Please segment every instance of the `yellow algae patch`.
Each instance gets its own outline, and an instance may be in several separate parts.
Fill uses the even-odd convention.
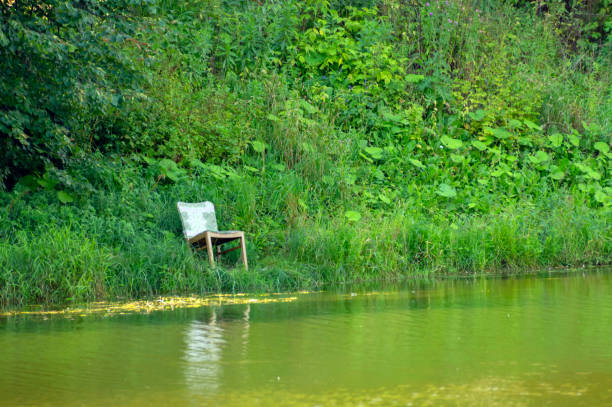
[[[203,297],[189,296],[191,297],[160,297],[156,299],[146,300],[140,300],[125,302],[94,302],[78,306],[61,309],[52,310],[36,309],[17,310],[4,312],[0,312],[0,317],[5,316],[29,315],[38,316],[62,315],[67,317],[93,315],[91,314],[116,315],[134,313],[147,313],[155,311],[165,311],[170,310],[202,307],[241,304],[252,304],[273,303],[290,302],[295,301],[298,297],[286,297],[258,296],[250,297],[243,293],[239,294],[219,294]]]

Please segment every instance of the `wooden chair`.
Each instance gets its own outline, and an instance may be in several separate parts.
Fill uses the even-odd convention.
[[[184,236],[188,244],[197,251],[207,249],[210,265],[214,266],[215,262],[213,252],[213,247],[216,247],[217,257],[234,250],[241,249],[241,258],[245,268],[248,270],[248,266],[246,249],[244,232],[240,231],[219,231],[218,229],[214,206],[212,202],[193,203],[178,202],[177,207],[179,212],[183,227]],[[235,240],[240,240],[239,245],[221,252],[221,245]]]

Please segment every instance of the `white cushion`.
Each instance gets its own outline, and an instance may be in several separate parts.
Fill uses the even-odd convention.
[[[218,228],[216,218],[214,206],[212,202],[206,201],[207,202],[193,203],[178,202],[177,206],[182,222],[184,235],[187,240],[203,232],[208,231],[218,232]]]

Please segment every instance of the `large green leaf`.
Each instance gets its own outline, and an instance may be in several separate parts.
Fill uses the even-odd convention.
[[[414,159],[410,158],[409,161],[410,163],[418,168],[422,169],[426,168],[420,160],[416,159]]]
[[[352,222],[356,222],[360,220],[361,219],[361,215],[359,212],[351,210],[349,210],[345,212],[344,215],[348,221]]]
[[[593,179],[594,180],[600,180],[601,178],[601,173],[593,169],[589,166],[585,164],[580,163],[576,163],[575,166],[581,171],[589,178]]]
[[[480,109],[473,112],[469,112],[468,115],[472,121],[480,121],[484,119],[485,115],[485,111]]]
[[[600,203],[603,203],[610,199],[610,196],[607,195],[605,191],[601,190],[597,190],[594,195],[595,200]]]
[[[40,186],[47,190],[53,190],[59,181],[52,179],[45,177],[41,178],[40,177],[37,181]]]
[[[461,140],[452,138],[445,135],[441,137],[441,141],[444,145],[450,149],[457,149],[462,147],[463,146],[463,142]]]
[[[64,204],[73,202],[73,198],[72,195],[65,191],[60,191],[57,191],[57,196],[60,201],[60,202],[64,203]]]
[[[594,148],[603,154],[609,153],[610,149],[609,145],[603,142],[598,142],[594,143]]]
[[[487,145],[484,143],[480,141],[476,140],[472,140],[471,142],[472,146],[473,146],[480,151],[483,151],[487,149]]]
[[[561,146],[563,142],[563,137],[561,134],[557,133],[550,135],[548,138],[552,147],[555,148],[557,148]]]
[[[508,126],[513,129],[517,129],[521,127],[522,126],[522,122],[518,120],[514,119],[510,119],[508,122]]]
[[[373,147],[369,146],[371,147],[365,147],[364,150],[367,154],[373,158],[373,159],[378,160],[382,158],[383,150],[382,148],[377,147]]]
[[[462,163],[464,159],[464,156],[457,154],[451,153],[450,156],[451,160],[455,163]]]
[[[305,100],[304,99],[300,99],[300,104],[302,108],[306,113],[313,114],[317,112],[318,112],[318,108],[311,104]]]
[[[254,140],[250,142],[252,147],[255,152],[259,153],[263,153],[266,149],[267,145],[263,142],[258,140]]]
[[[453,198],[456,197],[457,193],[455,188],[445,183],[441,183],[436,191],[438,195],[449,198]]]
[[[570,142],[574,147],[578,147],[580,143],[580,141],[579,137],[575,134],[569,134],[568,137],[568,139]]]
[[[542,129],[542,127],[535,123],[527,119],[523,120],[523,121],[527,127],[528,127],[533,130],[536,130],[541,131]]]
[[[550,159],[550,157],[546,152],[539,150],[533,155],[529,156],[529,160],[533,163],[536,164],[540,164],[546,162]]]
[[[508,138],[512,136],[513,135],[504,128],[500,127],[498,128],[486,128],[487,131],[495,137],[499,139],[504,139]]]
[[[391,200],[385,195],[381,193],[378,196],[378,197],[382,202],[386,204],[390,204],[391,202]]]
[[[565,172],[560,169],[557,168],[553,170],[550,175],[552,179],[559,180],[563,179],[565,176]]]

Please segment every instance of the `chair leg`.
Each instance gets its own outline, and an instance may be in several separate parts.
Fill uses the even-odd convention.
[[[219,245],[217,245],[216,248],[217,261],[221,261],[220,260],[222,254],[221,250],[221,246]]]
[[[248,270],[248,265],[246,249],[245,238],[243,234],[240,238],[241,254],[242,261],[246,270]]]
[[[209,233],[207,231],[205,235],[206,244],[209,260],[211,266],[214,267],[214,257],[212,245],[212,240]]]

